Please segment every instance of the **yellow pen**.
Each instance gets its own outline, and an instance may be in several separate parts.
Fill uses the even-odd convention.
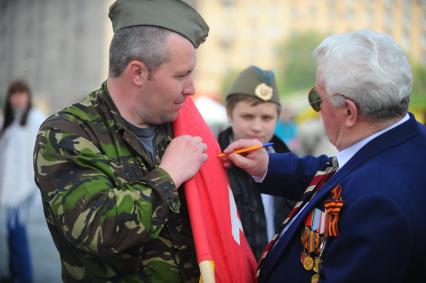
[[[273,142],[269,142],[271,143],[266,143],[262,145],[257,145],[244,148],[239,149],[234,151],[230,153],[221,153],[216,156],[218,157],[224,157],[232,153],[244,153],[256,150],[263,148],[268,147],[273,145]]]

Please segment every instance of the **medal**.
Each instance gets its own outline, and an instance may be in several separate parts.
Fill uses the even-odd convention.
[[[321,259],[322,258],[318,257],[314,259],[313,270],[314,272],[319,273],[320,273],[321,265]]]
[[[339,184],[332,189],[330,198],[324,201],[325,212],[315,207],[307,216],[305,219],[305,225],[300,236],[300,241],[302,245],[302,251],[300,258],[302,264],[305,270],[312,274],[311,279],[311,283],[318,283],[320,279],[323,264],[322,257],[328,238],[339,236],[338,224],[341,211],[344,206],[344,202],[342,199],[342,188]],[[310,190],[312,191],[316,188]]]
[[[311,278],[311,283],[315,283],[319,282],[320,275],[318,274],[314,274]]]
[[[304,270],[312,270],[314,263],[314,261],[312,257],[308,255],[307,254],[302,263],[304,268],[306,269]]]

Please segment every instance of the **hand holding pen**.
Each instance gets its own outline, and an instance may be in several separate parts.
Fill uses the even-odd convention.
[[[231,163],[240,168],[246,171],[249,175],[259,177],[263,177],[266,173],[269,161],[269,156],[266,150],[262,149],[265,147],[271,145],[265,144],[266,145],[261,144],[258,140],[254,139],[249,140],[247,139],[240,139],[230,144],[223,152],[224,156],[220,158],[225,168],[231,166]],[[246,153],[244,154],[231,154],[233,153]]]
[[[245,147],[237,150],[235,150],[229,153],[221,153],[216,156],[219,157],[224,157],[229,155],[230,154],[236,153],[238,154],[245,153],[260,149],[265,148],[271,146],[273,146],[273,142],[269,142],[262,145],[257,145]]]

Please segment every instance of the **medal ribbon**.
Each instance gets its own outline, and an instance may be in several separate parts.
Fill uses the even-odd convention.
[[[337,159],[334,157],[331,163],[329,162],[327,163],[325,168],[321,170],[317,171],[314,177],[309,185],[305,191],[301,200],[297,202],[287,218],[283,222],[280,228],[268,244],[263,252],[258,264],[256,275],[256,278],[258,278],[264,261],[268,254],[279,238],[280,233],[285,226],[289,221],[305,203],[312,199],[315,194],[321,186],[323,184],[332,176],[337,169],[338,166]],[[317,241],[319,240],[313,239],[310,240],[308,236],[307,241],[312,243],[312,247],[314,248]]]
[[[331,191],[331,199],[324,202],[324,206],[326,211],[327,223],[327,236],[330,237],[336,237],[339,235],[338,224],[340,214],[341,210],[344,205],[344,202],[341,197],[342,191],[342,189],[340,185],[335,186]]]

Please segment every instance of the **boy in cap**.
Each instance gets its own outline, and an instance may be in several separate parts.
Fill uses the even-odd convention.
[[[186,206],[180,185],[195,174],[206,159],[206,146],[199,137],[185,136],[173,138],[170,123],[174,120],[186,97],[195,93],[191,75],[195,65],[195,50],[207,37],[208,27],[202,17],[185,2],[174,0],[118,0],[111,6],[109,15],[115,33],[110,46],[109,78],[102,86],[82,101],[66,108],[47,119],[41,127],[36,144],[34,156],[35,178],[41,192],[47,222],[61,258],[63,281],[71,282],[197,282],[199,275]]]
[[[266,148],[271,152],[288,152],[289,150],[285,143],[273,133],[281,110],[281,106],[273,72],[260,69],[254,65],[241,72],[233,84],[226,98],[226,107],[228,119],[231,126],[219,134],[219,144],[223,150],[232,142],[239,139],[258,139],[261,143],[273,142],[273,146]],[[257,183],[244,171],[236,166],[227,169],[229,179],[241,220],[245,235],[256,258],[259,259],[261,254],[268,242],[279,228],[283,220],[288,214],[293,206],[293,202],[280,197],[275,197],[259,193]]]

